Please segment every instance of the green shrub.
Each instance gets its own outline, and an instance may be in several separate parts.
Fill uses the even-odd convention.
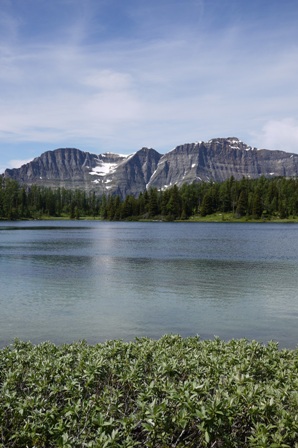
[[[220,340],[202,341],[198,338],[185,338],[169,335],[156,341],[145,338],[132,342],[112,341],[92,346],[84,342],[58,346],[48,342],[37,345],[18,341],[0,351],[0,447],[46,447],[79,447],[148,447],[152,448],[211,447],[243,448],[248,447],[298,447],[298,350],[278,350],[277,344],[269,343],[266,347],[254,341],[236,340],[225,342]]]

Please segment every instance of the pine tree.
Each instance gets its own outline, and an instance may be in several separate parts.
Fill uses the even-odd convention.
[[[159,214],[158,199],[157,195],[157,191],[155,188],[151,188],[149,192],[149,215],[151,218],[156,216]]]
[[[204,218],[204,216],[212,214],[214,212],[211,191],[206,191],[208,192],[204,195],[200,209],[200,213]]]
[[[179,191],[177,185],[174,185],[170,190],[170,196],[169,201],[167,205],[167,211],[170,216],[174,218],[172,219],[177,219],[181,214],[181,199]]]
[[[259,190],[255,191],[254,196],[253,194],[252,211],[253,217],[257,219],[261,217],[262,215],[263,210],[263,206],[261,196]]]
[[[245,216],[247,214],[248,204],[248,199],[247,194],[245,190],[242,190],[239,197],[237,204],[236,211],[236,216],[239,217]]]

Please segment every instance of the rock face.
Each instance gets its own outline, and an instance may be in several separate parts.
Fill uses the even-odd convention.
[[[62,187],[69,189],[81,189],[87,191],[94,191],[99,194],[116,194],[124,197],[129,194],[138,195],[140,192],[145,190],[148,183],[157,167],[161,155],[153,149],[143,148],[134,154],[128,156],[124,156],[108,153],[97,155],[86,152],[73,148],[62,148],[52,151],[48,151],[44,153],[39,157],[17,169],[7,169],[4,174],[4,177],[13,179],[24,185],[36,185],[55,188]]]
[[[175,149],[161,157],[157,170],[152,177],[148,186],[154,187],[169,186],[175,184],[179,185],[196,181],[223,181],[232,176],[236,179],[241,179],[242,177],[257,178],[262,175],[267,177],[274,176],[282,176],[293,177],[298,175],[298,154],[263,149],[258,150],[247,145],[233,136],[232,138],[220,138],[198,143],[186,144],[176,147]]]
[[[184,183],[188,183],[204,181],[224,181],[233,175],[237,180],[243,177],[256,178],[262,175],[267,177],[274,176],[298,177],[298,154],[272,150],[251,148],[236,137],[212,139],[208,141],[181,145],[163,155],[151,148],[143,148],[131,155],[125,156],[109,153],[96,155],[73,148],[64,148],[46,152],[29,163],[17,169],[6,169],[4,177],[15,179],[22,184],[29,185],[41,185],[54,188],[61,187],[94,191],[98,194],[117,194],[124,198],[127,194],[137,195],[150,187],[164,189],[175,184],[180,186]]]

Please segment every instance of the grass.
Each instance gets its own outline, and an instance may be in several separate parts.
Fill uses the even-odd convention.
[[[194,215],[186,220],[177,220],[174,222],[227,222],[240,223],[245,222],[264,223],[268,222],[273,223],[298,223],[298,217],[291,216],[287,218],[282,219],[277,216],[273,216],[269,218],[265,218],[255,219],[251,217],[246,217],[246,216],[239,218],[235,217],[235,214],[231,213],[226,213],[218,212],[213,214],[202,217],[201,215]],[[129,221],[149,222],[156,221],[162,222],[166,220],[161,216],[154,218],[141,218],[137,217],[129,219]],[[70,220],[69,216],[65,215],[60,216],[56,217],[52,217],[47,215],[43,215],[38,219],[43,220]],[[90,216],[80,216],[79,220],[100,221],[104,220],[99,216],[92,217]]]
[[[282,219],[277,216],[273,216],[269,218],[265,218],[255,219],[251,217],[246,217],[246,216],[239,218],[235,217],[234,213],[213,213],[215,214],[208,215],[203,217],[199,215],[195,215],[189,218],[188,221],[195,222],[232,222],[236,223],[247,222],[264,223],[268,222],[273,223],[298,223],[298,217],[290,217]]]
[[[156,341],[144,337],[133,342],[111,341],[93,346],[83,342],[57,346],[49,342],[36,345],[18,341],[0,351],[0,448],[45,447],[81,448],[86,447],[138,447],[159,448],[206,447],[237,448],[256,447],[261,448],[298,447],[298,350],[279,350],[277,343],[270,343],[266,346],[255,341],[235,340],[224,342],[219,339],[201,341],[198,337],[188,338],[172,335],[168,335]]]
[[[298,223],[298,216],[290,216],[287,218],[280,218],[278,215],[265,218],[254,219],[253,217],[249,216],[250,217],[244,216],[239,218],[235,216],[235,214],[231,212],[227,213],[218,212],[202,217],[200,214],[194,215],[185,220],[178,219],[173,222],[227,222],[240,223],[245,222],[264,223],[268,222],[273,223]],[[44,214],[46,215],[41,215],[37,218],[23,219],[26,220],[55,221],[59,220],[63,220],[67,221],[71,220],[74,221],[78,220],[85,221],[83,220],[92,221],[104,221],[101,216],[81,216],[77,219],[68,217],[70,215],[63,214],[60,216],[51,216]],[[137,216],[128,218],[123,221],[156,222],[154,221],[162,222],[173,221],[161,215],[153,218],[145,218]]]

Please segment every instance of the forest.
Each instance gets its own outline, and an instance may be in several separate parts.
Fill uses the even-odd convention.
[[[46,187],[20,185],[16,181],[2,177],[0,184],[0,220],[37,219],[63,217],[72,219],[93,218],[108,220],[127,220],[156,219],[168,221],[181,220],[186,220],[196,216],[205,217],[216,213],[231,214],[236,219],[261,219],[265,220],[294,218],[298,216],[298,178],[287,179],[283,177],[267,178],[262,176],[258,179],[248,179],[236,180],[232,177],[223,182],[205,182],[186,184],[180,187],[174,185],[164,190],[151,189],[139,194],[137,198],[129,194],[124,200],[117,196],[99,196],[94,192],[61,188],[54,189]]]

